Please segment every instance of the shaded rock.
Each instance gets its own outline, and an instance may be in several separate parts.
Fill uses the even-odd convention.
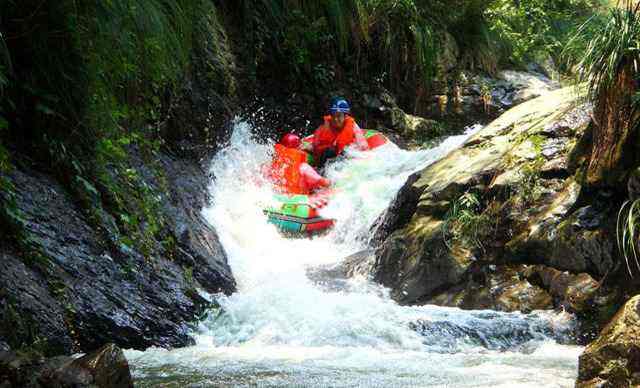
[[[464,281],[462,285],[455,287],[430,299],[427,303],[432,304],[469,309],[489,309],[508,312],[519,311],[528,312],[553,308],[553,301],[549,293],[540,287],[531,283],[521,275],[525,270],[525,266],[487,266],[478,271],[475,271],[471,277]]]
[[[183,262],[188,267],[192,268],[194,277],[199,283],[202,288],[211,293],[217,293],[221,292],[229,294],[235,290],[236,285],[223,249],[216,232],[204,218],[201,211],[209,203],[208,174],[196,163],[182,159],[174,159],[164,156],[162,160],[163,167],[167,177],[170,191],[169,200],[165,209],[171,227],[181,249],[178,260]]]
[[[0,353],[0,386],[34,388],[80,388],[84,387],[113,388],[125,388],[134,387],[128,363],[121,349],[112,344],[108,344],[96,351],[76,359],[72,357],[62,356],[45,359],[33,354],[19,354],[8,352]]]
[[[602,331],[597,339],[587,346],[579,361],[579,374],[576,387],[635,387],[640,385],[640,296],[635,296],[622,307],[613,319]]]
[[[574,313],[584,312],[590,308],[594,298],[599,288],[599,283],[594,280],[589,274],[583,273],[575,275],[567,272],[563,272],[549,267],[539,265],[528,268],[525,272],[525,277],[533,283],[539,285],[550,293],[556,301],[556,306],[562,307],[568,311]]]
[[[50,293],[47,281],[40,272],[32,270],[25,265],[21,258],[13,253],[0,250],[0,262],[2,266],[0,273],[0,335],[16,348],[33,343],[39,338],[48,342],[47,354],[58,354],[72,350],[73,342],[65,322],[65,309]]]
[[[74,376],[80,376],[88,373],[91,377],[91,382],[99,387],[117,387],[122,388],[129,387],[133,387],[132,379],[128,363],[121,349],[113,344],[108,344],[98,350],[73,361],[65,369],[54,371],[52,378],[61,381],[65,381],[70,379]]]
[[[409,223],[410,219],[416,211],[419,198],[420,192],[414,185],[420,176],[417,172],[410,176],[400,190],[399,190],[391,204],[379,218],[372,227],[373,235],[372,241],[374,245],[378,245],[394,231],[400,229]]]
[[[94,350],[108,342],[115,342],[124,348],[144,349],[150,346],[174,347],[194,343],[188,335],[191,323],[210,303],[195,292],[195,286],[211,292],[233,292],[235,286],[225,255],[215,233],[202,218],[200,211],[206,200],[208,178],[194,162],[176,161],[168,157],[160,157],[168,171],[167,175],[173,191],[161,194],[169,230],[174,230],[179,255],[173,260],[164,256],[160,240],[147,257],[119,242],[118,235],[111,235],[109,229],[94,228],[72,198],[58,182],[43,174],[26,169],[17,169],[10,176],[16,188],[16,202],[25,219],[25,229],[34,248],[31,256],[27,253],[19,257],[7,246],[0,247],[4,270],[0,272],[0,318],[5,324],[0,330],[0,334],[15,349],[38,341],[49,355]],[[160,192],[158,183],[149,177],[143,165],[137,169],[149,187]],[[193,282],[185,274],[187,266],[193,268]],[[2,332],[10,327],[22,327],[19,331]]]
[[[374,276],[375,280],[392,289],[392,298],[401,303],[414,303],[440,289],[451,287],[459,283],[472,263],[473,256],[470,251],[463,249],[449,249],[442,239],[442,221],[426,218],[422,218],[418,221],[414,220],[406,227],[411,229],[407,234],[396,232],[386,239],[376,253],[376,261],[374,269]]]
[[[567,188],[572,191],[558,198],[548,210],[532,221],[523,234],[509,242],[507,246],[510,253],[531,262],[541,262],[548,266],[577,273],[587,272],[603,276],[614,267],[614,242],[606,226],[609,211],[587,206],[571,211],[576,202],[579,191],[578,186],[572,185]]]
[[[456,67],[460,51],[454,36],[447,32],[441,32],[439,38],[439,48],[436,63],[438,69],[437,74],[447,74]]]

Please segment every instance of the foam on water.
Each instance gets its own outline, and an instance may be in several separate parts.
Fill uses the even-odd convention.
[[[220,307],[199,325],[195,346],[175,350],[151,349],[144,352],[126,351],[139,384],[145,387],[160,383],[243,386],[439,386],[571,386],[575,378],[579,348],[556,343],[571,329],[572,320],[568,315],[542,312],[526,315],[478,311],[472,312],[433,306],[406,307],[398,305],[389,298],[386,290],[361,277],[349,280],[347,287],[332,291],[320,287],[307,277],[308,268],[336,264],[346,257],[365,248],[369,228],[389,204],[409,175],[441,157],[464,142],[478,127],[470,128],[464,135],[451,137],[432,150],[404,151],[391,144],[367,153],[354,152],[329,167],[326,173],[338,186],[335,197],[321,215],[337,219],[336,226],[329,234],[311,239],[286,239],[267,222],[261,210],[272,201],[272,190],[260,177],[261,166],[269,160],[272,145],[256,142],[247,124],[238,122],[229,146],[218,154],[212,164],[212,205],[202,212],[218,232],[238,284],[238,292],[230,296],[214,296]]]

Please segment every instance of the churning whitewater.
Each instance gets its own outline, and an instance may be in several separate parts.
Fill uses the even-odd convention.
[[[337,194],[321,215],[336,219],[336,227],[328,234],[311,239],[290,239],[282,237],[261,212],[273,198],[271,187],[259,178],[262,165],[269,161],[272,145],[256,142],[247,123],[238,122],[230,143],[212,162],[211,206],[203,211],[206,218],[218,231],[238,285],[238,291],[230,296],[212,296],[220,307],[211,311],[195,333],[196,346],[173,350],[155,349],[126,352],[139,386],[239,386],[422,387],[441,386],[464,387],[572,387],[577,371],[577,358],[582,348],[561,344],[571,331],[572,321],[565,313],[537,312],[528,315],[499,313],[490,311],[469,311],[431,306],[410,307],[398,305],[389,298],[387,292],[363,276],[356,276],[331,287],[331,278],[321,280],[308,274],[318,268],[326,269],[338,265],[347,256],[366,249],[371,226],[390,203],[409,175],[433,162],[461,144],[480,127],[470,127],[464,135],[451,137],[430,150],[404,151],[391,143],[371,152],[352,153],[349,158],[336,162],[327,169],[328,178],[337,183]]]

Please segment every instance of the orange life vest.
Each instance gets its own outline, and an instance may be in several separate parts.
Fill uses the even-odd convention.
[[[276,144],[274,158],[271,167],[271,178],[278,191],[290,194],[309,194],[309,191],[304,184],[300,171],[301,164],[307,162],[307,153],[293,148],[288,148],[280,144]]]
[[[337,155],[341,154],[346,147],[355,141],[355,120],[350,116],[346,115],[343,127],[337,132],[331,128],[331,116],[324,116],[324,124],[319,127],[314,133],[313,144],[314,156],[316,159],[320,157],[325,150],[334,148]]]

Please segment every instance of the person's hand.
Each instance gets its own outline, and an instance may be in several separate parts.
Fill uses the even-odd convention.
[[[328,187],[332,184],[330,180],[326,178],[321,178],[320,182],[319,180],[319,185],[322,187]]]

